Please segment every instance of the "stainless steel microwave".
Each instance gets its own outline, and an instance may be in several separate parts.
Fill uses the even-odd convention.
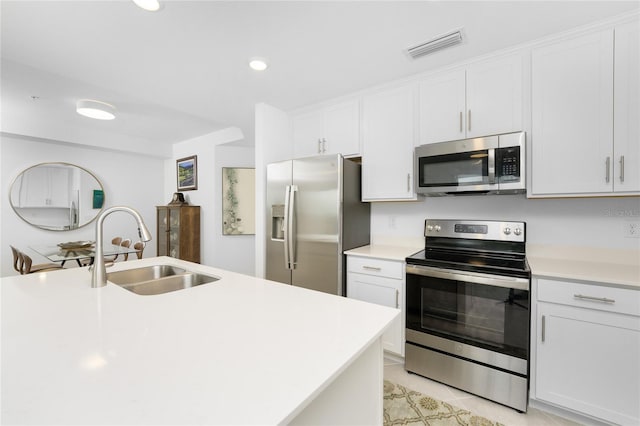
[[[415,162],[417,181],[416,189],[419,194],[430,196],[476,194],[510,194],[526,192],[525,157],[525,132],[513,133],[423,145],[415,148]]]

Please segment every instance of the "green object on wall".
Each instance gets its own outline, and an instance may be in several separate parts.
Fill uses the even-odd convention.
[[[93,190],[93,209],[98,209],[102,208],[104,200],[104,194],[103,190]]]

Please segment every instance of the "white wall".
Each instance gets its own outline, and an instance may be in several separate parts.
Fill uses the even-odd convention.
[[[256,217],[255,276],[264,278],[265,274],[266,242],[266,218],[267,214],[266,199],[266,164],[292,158],[293,152],[291,122],[288,114],[267,104],[262,103],[256,105],[255,141],[256,187]]]
[[[56,244],[60,242],[95,239],[95,221],[84,227],[71,231],[47,231],[36,228],[24,222],[13,211],[8,201],[11,183],[20,172],[26,168],[42,162],[68,162],[82,167],[93,173],[102,183],[105,193],[105,206],[126,205],[138,210],[155,239],[156,231],[156,220],[155,205],[164,204],[162,181],[164,173],[164,159],[152,156],[118,152],[81,145],[43,141],[26,137],[10,136],[2,133],[0,140],[0,182],[2,202],[0,212],[0,276],[16,275],[12,265],[12,257],[9,244],[33,254],[27,247],[33,244]],[[136,221],[127,214],[117,212],[108,216],[104,223],[104,238],[109,239],[117,235],[138,241]],[[145,257],[156,256],[155,242],[151,241],[143,253]],[[45,262],[46,258],[34,256],[34,262]]]
[[[640,222],[640,198],[636,197],[623,198],[527,199],[524,195],[491,195],[487,196],[458,196],[425,198],[417,202],[383,203],[372,203],[372,243],[396,243],[403,244],[407,242],[423,244],[424,219],[478,219],[523,221],[527,223],[527,242],[535,244],[548,244],[626,249],[640,249],[640,239],[624,237],[624,226],[631,221]]]
[[[198,190],[184,191],[185,199],[192,205],[199,205],[201,209],[201,264],[208,265],[254,276],[255,260],[255,235],[222,235],[222,167],[254,167],[254,148],[227,144],[243,139],[242,132],[235,128],[230,128],[188,140],[174,145],[173,150],[173,158],[165,163],[165,205],[171,200],[171,195],[177,191],[176,159],[197,155],[198,181]]]

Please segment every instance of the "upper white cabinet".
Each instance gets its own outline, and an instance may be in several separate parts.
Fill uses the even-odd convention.
[[[369,95],[363,98],[363,107],[362,128],[363,132],[362,155],[362,201],[405,200],[416,200],[413,179],[413,149],[415,142],[415,115],[416,91],[414,85],[407,85],[401,87]]]
[[[294,150],[294,157],[299,158],[316,155],[331,154],[355,155],[359,153],[360,134],[359,129],[359,104],[358,99],[324,107],[320,109],[292,116]]]
[[[523,57],[520,53],[475,63],[459,69],[435,74],[420,82],[420,144],[424,144],[517,131],[523,130],[523,84],[522,69]]]
[[[74,187],[71,181],[72,176],[67,168],[54,166],[51,167],[41,166],[32,168],[19,177],[19,199],[17,207],[55,207],[68,208],[70,205],[70,188]]]
[[[636,21],[615,28],[614,97],[614,150],[612,178],[614,192],[619,193],[632,192],[636,193],[640,192],[640,53],[640,23]]]
[[[638,138],[638,120],[639,76],[638,59],[639,53],[638,22],[608,29],[535,48],[532,53],[532,139],[531,194],[545,196],[623,195],[640,192]]]

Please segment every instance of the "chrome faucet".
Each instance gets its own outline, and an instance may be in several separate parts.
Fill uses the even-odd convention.
[[[114,206],[103,211],[96,219],[96,239],[95,243],[96,247],[93,267],[91,287],[94,288],[105,286],[107,282],[106,275],[106,270],[103,252],[103,224],[105,217],[116,211],[124,211],[130,213],[136,219],[138,226],[138,232],[141,239],[144,243],[152,239],[151,235],[139,213],[134,209],[124,206]]]

